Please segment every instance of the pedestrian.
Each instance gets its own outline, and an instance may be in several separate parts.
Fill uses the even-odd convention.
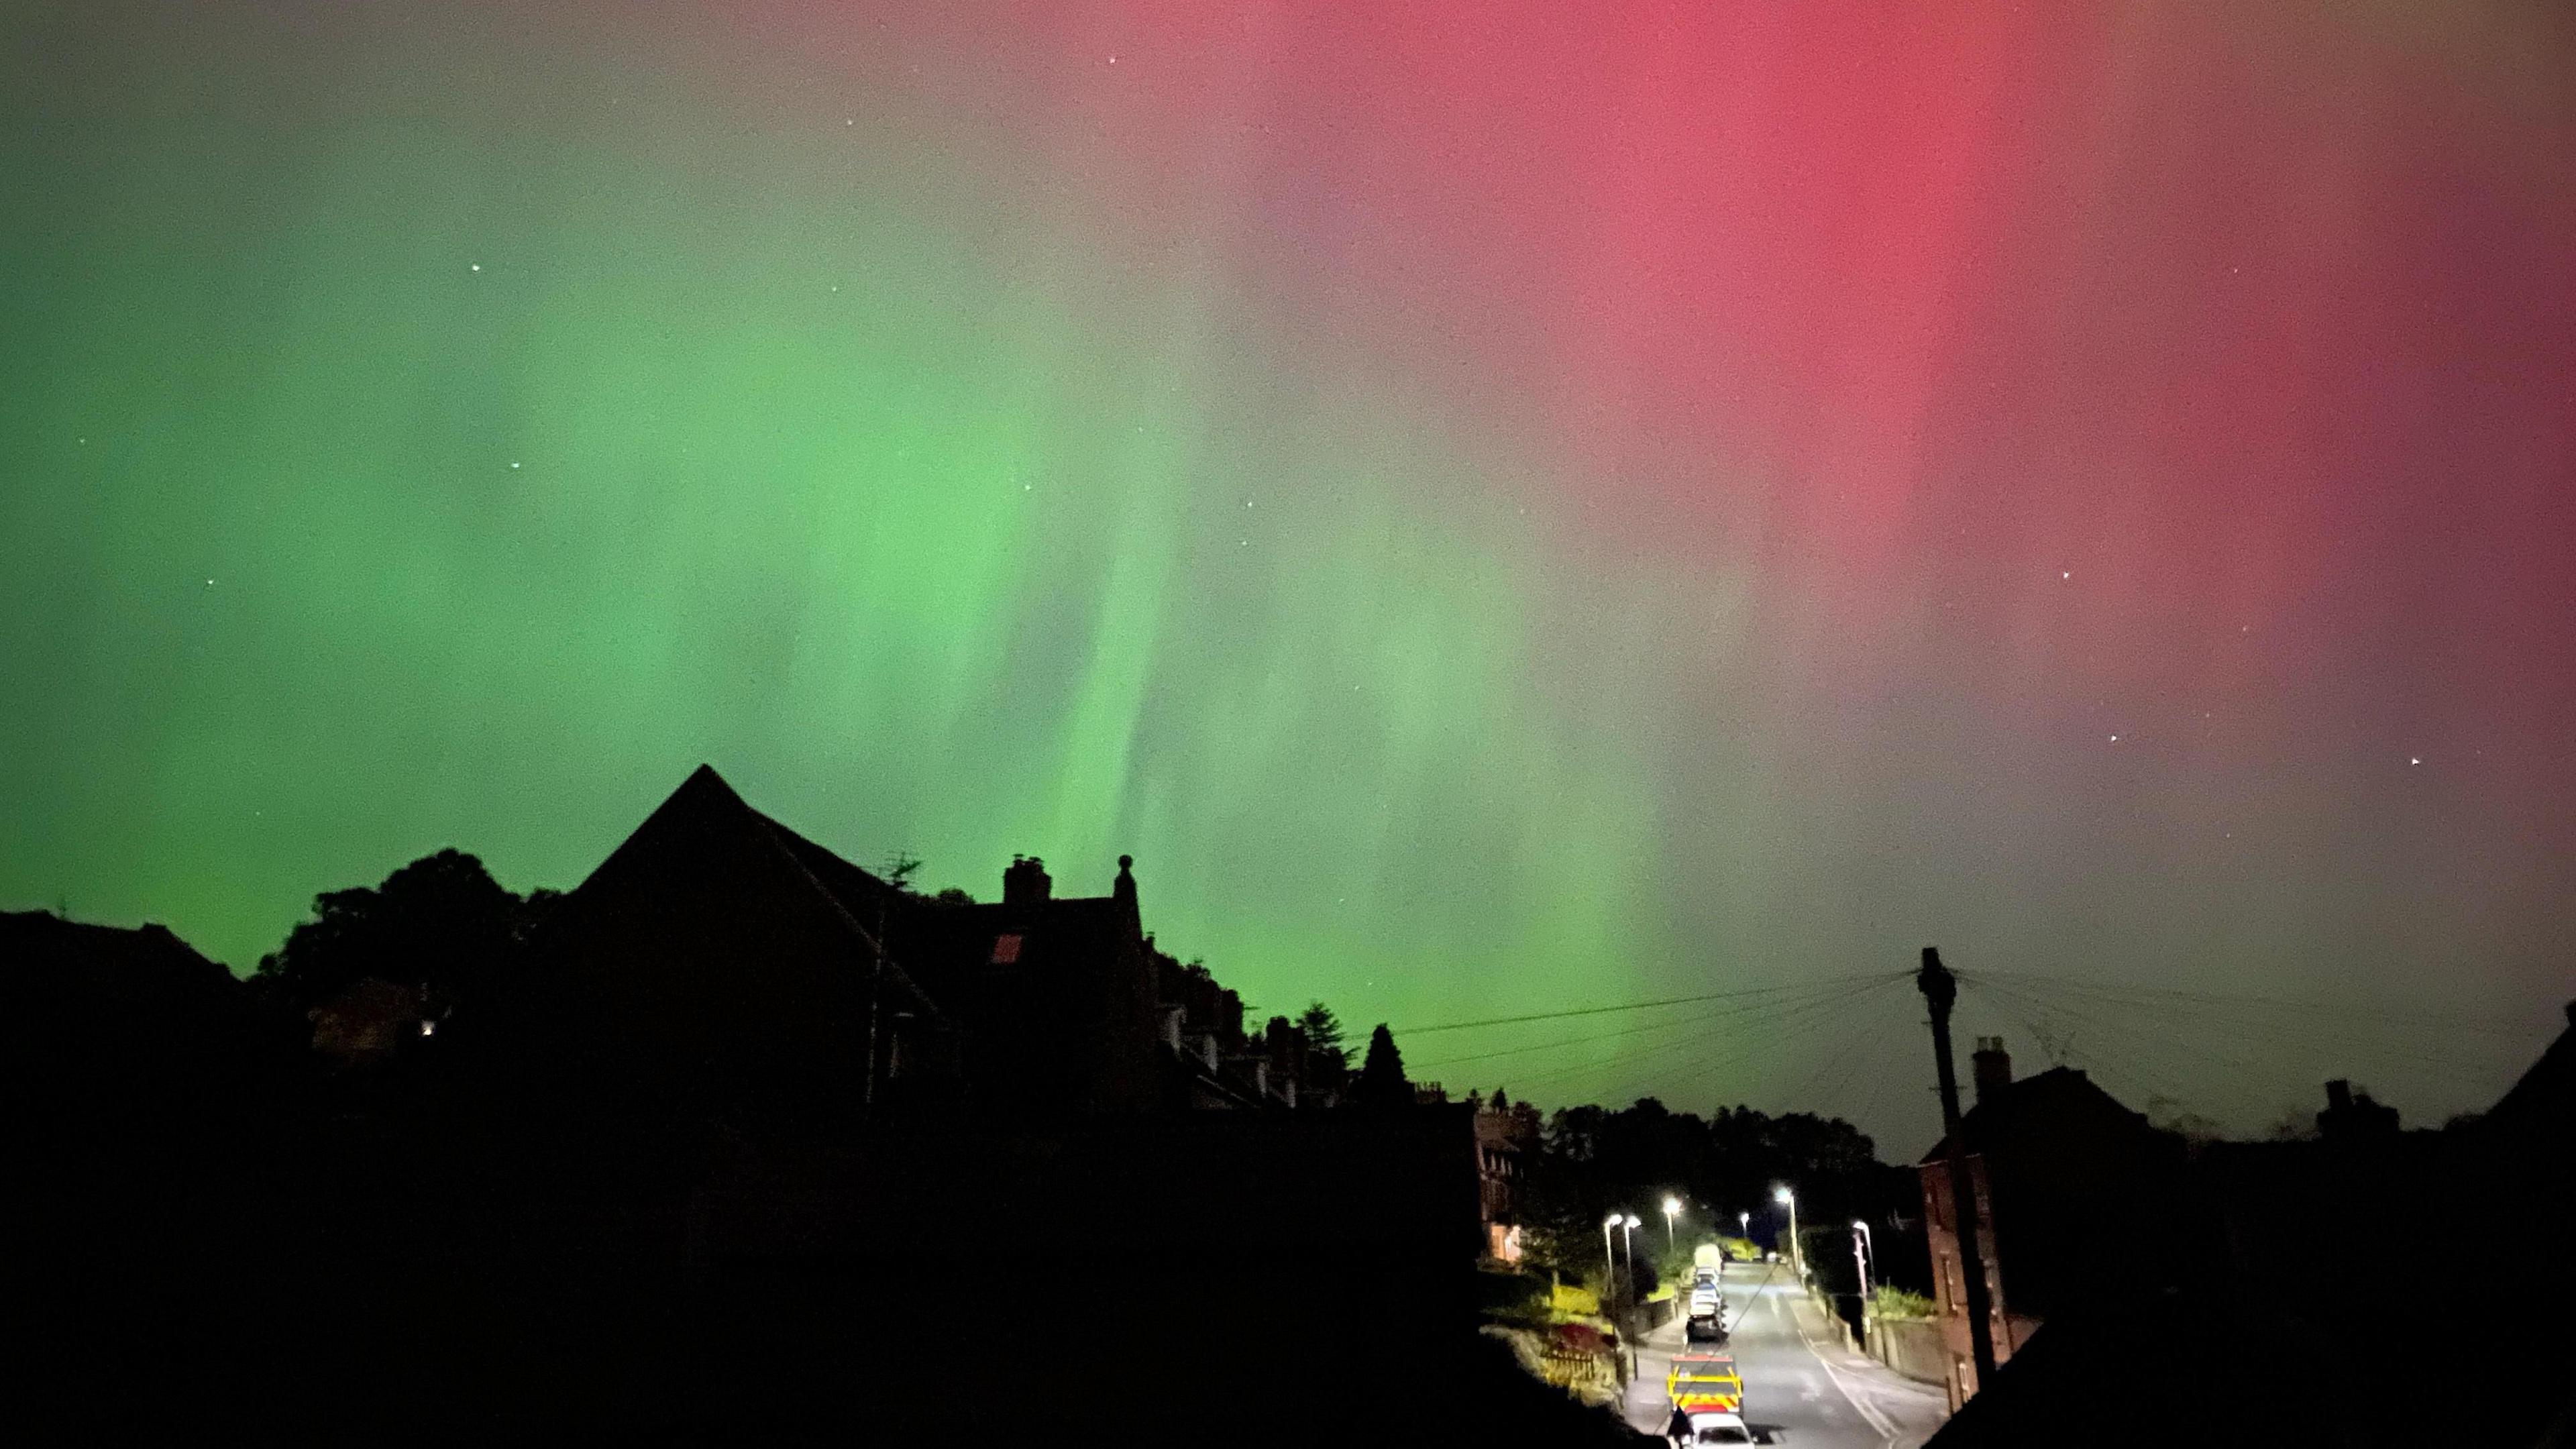
[[[1673,1408],[1664,1434],[1677,1448],[1690,1442],[1693,1432],[1688,1416],[1678,1402]]]

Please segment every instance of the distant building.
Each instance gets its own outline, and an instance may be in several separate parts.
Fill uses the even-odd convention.
[[[52,1140],[45,1145],[80,1153],[124,1151],[137,1136],[164,1133],[203,1114],[226,1110],[231,1091],[269,1078],[295,1058],[296,1022],[160,924],[127,929],[75,922],[48,912],[0,912],[0,1099],[8,1102],[9,1131]],[[11,1137],[14,1151],[34,1145],[23,1137]]]
[[[1514,1265],[1520,1261],[1520,1196],[1522,1176],[1527,1155],[1537,1150],[1541,1122],[1536,1108],[1528,1103],[1510,1104],[1479,1103],[1474,1119],[1479,1188],[1480,1222],[1485,1235],[1485,1256]]]
[[[435,1030],[437,1020],[425,1007],[426,994],[418,985],[401,985],[371,976],[357,980],[307,1011],[313,1050],[337,1065],[347,1067],[387,1060]]]
[[[1997,1364],[2007,1361],[2054,1311],[2087,1297],[2160,1281],[2172,1266],[2171,1205],[2176,1202],[2183,1163],[2181,1144],[2091,1082],[2082,1070],[2059,1067],[2016,1081],[2001,1038],[1980,1038],[1973,1060],[1976,1100],[1960,1121],[1977,1214],[1975,1229],[1986,1279]],[[1954,1409],[1977,1391],[1946,1136],[1919,1164],[1938,1315],[1950,1361],[1948,1392]]]

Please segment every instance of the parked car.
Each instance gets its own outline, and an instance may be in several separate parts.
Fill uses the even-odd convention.
[[[1693,1286],[1689,1296],[1685,1332],[1686,1341],[1693,1342],[1721,1340],[1726,1336],[1723,1297],[1713,1284]]]

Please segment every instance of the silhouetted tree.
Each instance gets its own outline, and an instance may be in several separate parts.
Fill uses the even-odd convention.
[[[1361,1072],[1353,1091],[1353,1100],[1360,1105],[1390,1107],[1412,1105],[1413,1088],[1406,1078],[1401,1057],[1388,1026],[1381,1022],[1372,1033]]]
[[[481,999],[522,955],[530,930],[561,893],[542,890],[524,899],[496,883],[476,856],[448,848],[398,868],[380,885],[320,893],[315,897],[312,918],[295,926],[278,952],[262,958],[258,974],[297,1006],[317,1005],[367,978],[424,990],[431,1001],[448,1006]]]
[[[1297,1024],[1304,1030],[1310,1050],[1328,1052],[1338,1057],[1345,1055],[1345,1029],[1335,1013],[1322,1000],[1313,1000],[1300,1015]]]

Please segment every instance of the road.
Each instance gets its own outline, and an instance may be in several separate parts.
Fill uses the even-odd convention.
[[[1722,1278],[1732,1332],[1724,1345],[1690,1345],[1732,1353],[1744,1382],[1745,1416],[1758,1442],[1800,1449],[1917,1449],[1940,1425],[1946,1409],[1941,1391],[1903,1378],[1866,1357],[1846,1352],[1782,1264],[1729,1264]],[[1623,1408],[1630,1423],[1644,1432],[1661,1434],[1670,1413],[1663,1382],[1672,1355],[1685,1347],[1681,1320],[1656,1329],[1638,1347],[1638,1377],[1629,1387]]]

